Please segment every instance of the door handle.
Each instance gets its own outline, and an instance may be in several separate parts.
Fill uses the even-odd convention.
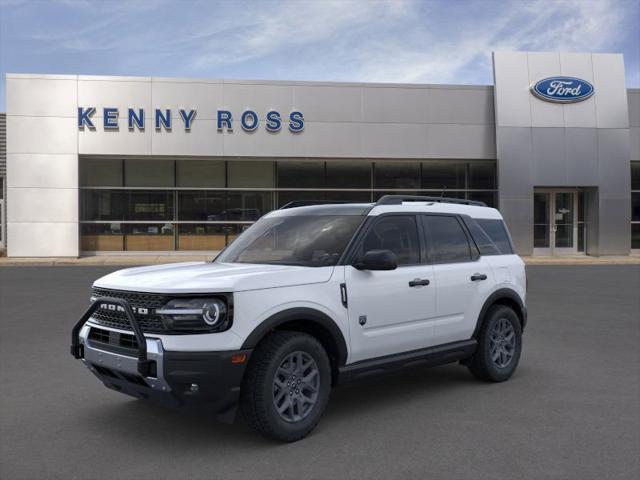
[[[430,281],[427,279],[418,279],[420,278],[409,281],[409,287],[424,286],[426,286],[430,284]]]
[[[471,278],[471,281],[478,281],[485,280],[487,279],[487,275],[485,274],[474,273],[470,278]]]

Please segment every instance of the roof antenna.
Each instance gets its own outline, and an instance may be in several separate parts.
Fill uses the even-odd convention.
[[[443,185],[442,191],[440,197],[441,199],[444,198],[444,195],[447,187],[445,186],[447,185]]]

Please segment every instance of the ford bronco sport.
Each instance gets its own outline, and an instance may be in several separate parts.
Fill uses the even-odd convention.
[[[525,301],[526,280],[523,262],[515,253],[500,212],[481,203],[456,199],[389,195],[372,204],[323,204],[279,209],[264,216],[210,262],[194,262],[124,269],[105,276],[94,283],[90,307],[73,329],[71,351],[109,388],[170,406],[201,406],[213,410],[221,420],[233,421],[238,404],[251,426],[269,438],[288,442],[303,438],[316,426],[328,402],[331,386],[379,372],[410,366],[461,362],[479,379],[494,382],[506,381],[518,366],[527,316]]]

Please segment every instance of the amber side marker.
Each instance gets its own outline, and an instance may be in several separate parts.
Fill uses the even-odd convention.
[[[236,354],[231,356],[231,363],[234,364],[240,364],[245,363],[245,362],[247,359],[247,355],[245,354]]]

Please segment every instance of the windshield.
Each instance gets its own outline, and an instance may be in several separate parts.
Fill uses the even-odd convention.
[[[264,217],[249,228],[220,254],[215,262],[293,265],[316,267],[336,265],[351,238],[364,217],[359,215],[289,215]]]

